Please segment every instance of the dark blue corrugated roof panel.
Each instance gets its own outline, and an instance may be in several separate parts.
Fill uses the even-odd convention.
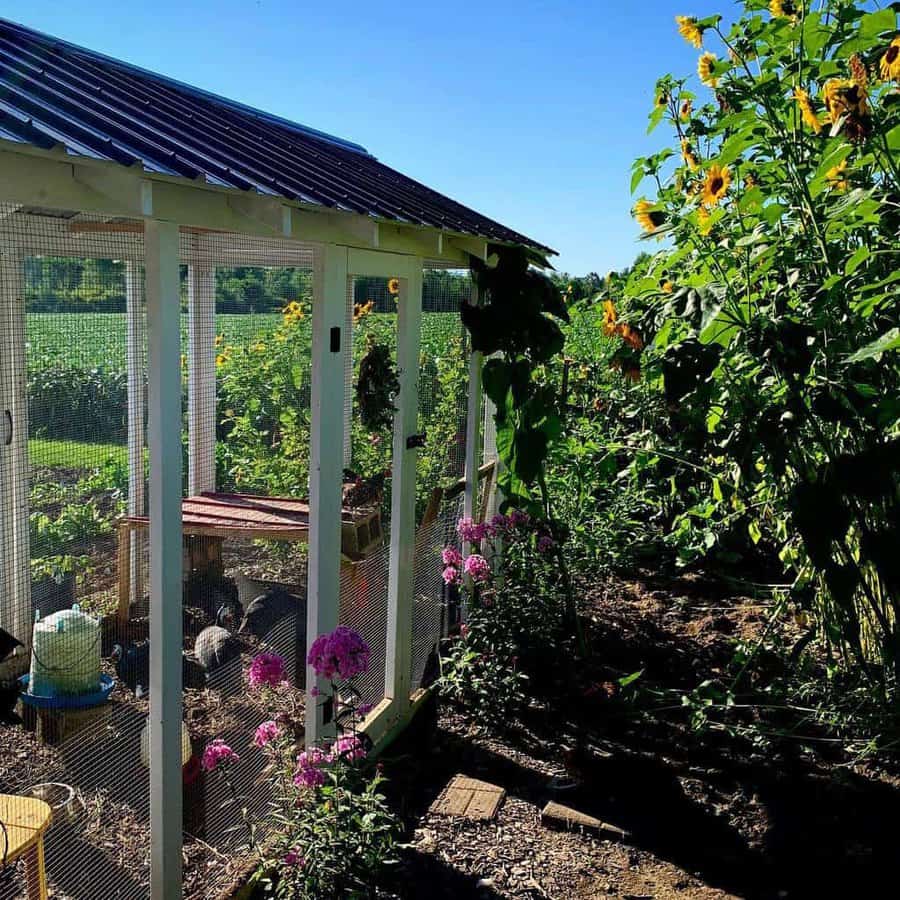
[[[267,194],[404,223],[434,227],[506,243],[522,244],[548,251],[546,247],[385,166],[358,145],[318,132],[34,31],[0,18],[0,137],[48,148],[61,144],[72,154],[109,160],[126,165],[140,164],[147,170],[191,178],[204,177],[212,183]]]

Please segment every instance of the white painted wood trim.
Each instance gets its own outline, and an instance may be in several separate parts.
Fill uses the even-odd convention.
[[[342,453],[335,451],[342,445],[344,424],[343,405],[337,398],[342,398],[345,373],[344,363],[349,337],[345,332],[348,276],[346,248],[326,244],[316,259],[313,277],[310,479],[310,512],[307,621],[307,650],[318,635],[333,630],[338,624],[340,589],[341,531]],[[311,689],[324,693],[329,685],[317,679],[312,669],[307,667],[307,687],[306,742],[308,747],[333,731],[333,724],[323,722],[321,703]],[[335,333],[338,346],[331,344]]]
[[[343,465],[345,469],[350,467],[352,460],[352,422],[353,400],[353,346],[354,330],[353,325],[355,282],[353,278],[349,277],[347,283],[347,290],[345,306],[345,312],[344,333],[346,337],[346,351],[344,355],[343,426]]]
[[[464,516],[468,518],[474,517],[478,499],[478,469],[480,464],[482,399],[482,375],[483,353],[475,351],[469,353],[465,462]],[[473,285],[472,302],[477,306],[480,301],[477,286]],[[472,552],[472,546],[468,543],[463,546],[463,551],[466,556]]]
[[[30,464],[28,452],[27,386],[25,340],[24,260],[16,250],[0,246],[0,370],[0,414],[6,419],[5,411],[9,410],[12,427],[11,432],[7,431],[7,421],[0,423],[3,440],[0,450],[0,499],[2,531],[0,535],[0,564],[3,568],[3,595],[0,599],[0,624],[25,644],[27,649],[30,645],[32,612],[31,595],[29,519],[29,482]]]
[[[214,491],[216,486],[215,454],[216,442],[216,400],[215,291],[216,277],[214,268],[193,265],[188,268],[188,412],[189,449],[188,493],[193,496],[206,491]]]
[[[397,713],[403,716],[409,705],[411,678],[412,612],[414,580],[415,504],[417,449],[407,447],[407,439],[417,433],[418,407],[418,387],[423,280],[422,263],[421,259],[413,262],[406,278],[401,278],[398,305],[397,363],[399,371],[400,391],[396,399],[397,411],[394,417],[387,637],[385,696],[397,704]]]
[[[140,265],[133,261],[127,261],[125,268],[126,290],[126,335],[128,454],[129,477],[128,506],[129,515],[145,515],[146,509],[144,454],[145,434],[145,376],[144,357],[145,335],[142,275]],[[143,592],[142,577],[142,567],[144,543],[144,532],[139,530],[132,533],[130,547],[130,604],[136,603]]]
[[[148,220],[145,224],[145,256],[149,373],[150,533],[150,763],[151,897],[155,900],[174,900],[182,895],[182,763],[181,746],[182,714],[182,528],[181,516],[182,478],[179,259],[179,230],[175,223]]]

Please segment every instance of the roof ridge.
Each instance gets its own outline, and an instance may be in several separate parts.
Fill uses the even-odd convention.
[[[161,83],[185,92],[191,95],[213,101],[227,108],[247,114],[262,121],[287,128],[310,138],[317,139],[356,153],[371,156],[367,149],[359,144],[265,111],[251,105],[242,103],[160,73],[81,46],[67,40],[50,35],[1,16],[0,25],[17,30],[52,48],[60,47],[88,58],[151,78]]]

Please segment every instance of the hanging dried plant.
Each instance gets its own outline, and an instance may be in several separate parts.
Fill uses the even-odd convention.
[[[366,350],[360,363],[358,380],[356,386],[356,395],[361,421],[368,430],[373,431],[390,428],[392,424],[395,409],[393,400],[399,392],[400,386],[396,368],[393,363],[389,347],[376,341],[372,334],[367,337]]]

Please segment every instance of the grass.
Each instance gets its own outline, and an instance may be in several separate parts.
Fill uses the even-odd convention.
[[[121,445],[97,443],[85,443],[68,440],[53,440],[34,438],[29,440],[29,456],[33,467],[40,468],[82,469],[92,469],[100,467],[107,459],[112,458],[118,464],[127,465],[127,447]]]

